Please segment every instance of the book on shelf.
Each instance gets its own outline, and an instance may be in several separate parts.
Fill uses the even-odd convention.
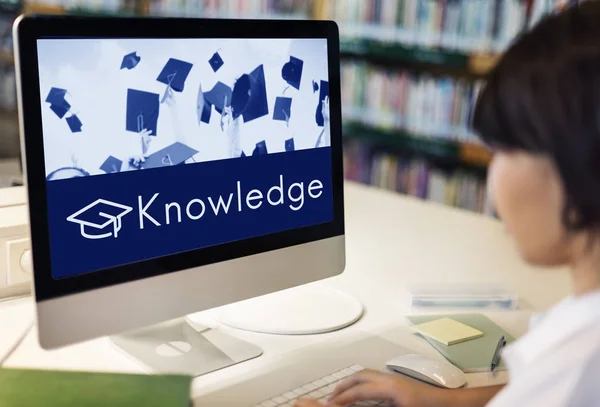
[[[419,158],[403,157],[374,149],[369,143],[354,140],[345,142],[344,155],[345,178],[352,180],[435,202],[476,212],[492,215],[493,211],[488,198],[485,179],[479,175],[463,170],[450,170],[436,167],[433,163]]]
[[[371,40],[427,47],[441,47],[469,53],[492,52],[502,52],[522,30],[530,28],[546,15],[579,2],[572,0],[348,0],[341,2],[323,0],[320,18],[336,20],[340,25],[341,34],[346,38]]]
[[[405,70],[389,70],[373,66],[363,62],[347,61],[342,64],[341,74],[342,82],[342,102],[344,119],[348,121],[357,121],[367,125],[388,129],[400,129],[422,137],[438,138],[478,144],[478,138],[468,129],[475,101],[482,87],[483,81],[477,80],[473,82],[447,77],[437,77],[427,74],[419,74]]]
[[[312,11],[309,0],[196,0],[151,0],[150,7],[150,14],[153,15],[222,18],[312,18]]]

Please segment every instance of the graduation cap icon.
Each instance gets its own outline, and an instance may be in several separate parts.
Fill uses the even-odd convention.
[[[266,143],[264,140],[257,143],[256,144],[255,148],[252,154],[254,156],[263,155],[267,155],[268,153]]]
[[[233,113],[233,117],[236,118],[242,115],[244,122],[248,122],[266,115],[269,113],[267,100],[266,85],[263,65],[261,64],[250,73],[242,75],[236,82],[233,89],[231,105]]]
[[[186,160],[194,156],[198,151],[180,142],[176,142],[146,157],[145,161],[141,164],[141,168],[145,169],[152,168],[168,167],[185,163]]]
[[[70,109],[71,105],[64,99],[67,93],[67,89],[52,87],[49,92],[45,100],[48,103],[50,103],[50,108],[61,120]]]
[[[204,93],[205,103],[214,106],[216,111],[222,115],[224,107],[231,105],[232,97],[232,91],[230,87],[223,83],[219,81],[213,87],[210,91]]]
[[[125,55],[123,58],[120,68],[121,69],[128,68],[126,69],[130,70],[134,68],[138,65],[141,60],[141,57],[137,56],[137,52],[132,52],[132,53]]]
[[[316,81],[312,80],[313,93],[317,92],[319,89],[319,85]]]
[[[329,90],[328,81],[321,80],[320,83],[319,102],[316,111],[315,119],[318,126],[322,127],[324,124],[324,120],[322,112],[322,105],[324,100],[326,96],[329,96]]]
[[[100,239],[112,236],[117,237],[122,225],[122,217],[134,209],[128,206],[102,199],[98,199],[80,210],[67,217],[67,221],[79,224],[82,237],[89,239]],[[99,230],[104,233],[97,234],[91,233],[94,230]]]
[[[193,64],[180,60],[174,58],[170,58],[157,78],[158,81],[167,85],[177,92],[182,92],[184,89],[185,81],[192,68]]]
[[[104,162],[101,166],[100,169],[105,172],[107,173],[111,173],[120,172],[120,171],[122,167],[122,161],[115,157],[114,158],[111,154]]]
[[[302,74],[303,66],[303,62],[301,59],[291,56],[289,62],[285,63],[282,69],[282,78],[291,86],[299,91]]]
[[[71,132],[75,133],[77,132],[81,132],[82,124],[81,120],[79,119],[77,115],[74,114],[67,118],[66,117],[66,121],[71,131]]]
[[[294,140],[295,139],[291,138],[287,140],[285,140],[285,151],[288,152],[295,151],[295,147]]]
[[[292,98],[288,97],[276,97],[275,104],[273,114],[273,120],[286,121],[286,122],[290,119],[291,115],[291,108]]]
[[[157,136],[157,127],[159,112],[159,95],[154,93],[133,89],[127,89],[127,95],[126,118],[126,130],[139,133],[145,129],[149,131],[151,136]]]
[[[214,72],[217,72],[224,63],[221,57],[218,52],[215,52],[211,58],[209,59],[209,63]]]

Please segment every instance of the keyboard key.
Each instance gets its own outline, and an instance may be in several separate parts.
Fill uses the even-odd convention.
[[[344,379],[347,375],[341,372],[336,372],[332,374],[332,376],[339,380]]]
[[[334,383],[339,381],[338,379],[331,375],[328,376],[325,376],[325,377],[321,379],[327,383],[327,384]]]
[[[318,387],[319,388],[327,385],[328,383],[321,379],[318,379],[311,383]]]
[[[282,397],[286,398],[288,400],[294,400],[298,398],[297,394],[296,394],[293,392],[288,392],[282,395]]]
[[[289,400],[281,396],[277,396],[272,399],[272,401],[276,403],[277,407],[278,406],[287,402]]]
[[[268,400],[261,403],[260,406],[265,407],[277,407],[277,404],[274,402],[270,400]]]
[[[349,368],[345,368],[347,369],[343,369],[341,372],[346,374],[348,376],[352,375],[356,372],[355,371]]]
[[[298,389],[293,390],[293,394],[294,393],[299,397],[300,397],[310,392],[306,389],[302,387],[296,388]]]
[[[302,387],[310,392],[315,390],[319,387],[311,383],[308,384],[303,386]]]
[[[320,390],[328,393],[329,394],[333,393],[337,385],[336,383],[333,383],[331,384],[320,389]]]
[[[311,398],[318,399],[324,396],[326,396],[326,393],[324,393],[319,389],[309,394],[310,399]]]
[[[365,368],[359,365],[354,365],[349,368],[355,372],[358,372],[364,370],[365,370]]]

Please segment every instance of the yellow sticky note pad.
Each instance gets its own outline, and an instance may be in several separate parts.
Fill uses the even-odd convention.
[[[464,324],[449,318],[448,317],[413,326],[413,329],[420,334],[433,339],[447,346],[479,338],[483,336],[483,332]]]

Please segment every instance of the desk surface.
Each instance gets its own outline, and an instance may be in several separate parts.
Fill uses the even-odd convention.
[[[193,382],[193,396],[199,396],[245,379],[262,370],[302,358],[302,349],[331,341],[346,341],[364,333],[376,335],[390,327],[407,326],[403,316],[407,315],[405,285],[416,282],[498,282],[518,291],[524,310],[512,312],[498,312],[487,315],[517,336],[525,332],[531,311],[545,309],[569,293],[570,285],[567,273],[563,270],[539,270],[523,264],[499,221],[475,214],[351,183],[346,183],[347,269],[343,275],[318,283],[343,290],[361,300],[366,308],[366,315],[355,325],[335,333],[307,336],[277,336],[244,332],[222,327],[224,331],[262,347],[265,355],[254,360],[197,378]],[[6,364],[11,367],[19,367],[124,372],[141,372],[140,366],[116,350],[106,337],[54,351],[44,351],[38,346],[35,328]],[[34,316],[31,298],[0,303],[0,354],[4,353]],[[407,334],[403,345],[416,352],[435,354],[434,350],[422,341]],[[506,373],[493,378],[488,374],[476,374],[469,377],[470,385],[482,385],[506,381]],[[208,311],[194,315],[194,319],[210,326],[216,326]]]

